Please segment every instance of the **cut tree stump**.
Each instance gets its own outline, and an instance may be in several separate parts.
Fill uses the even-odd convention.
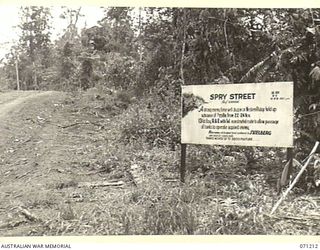
[[[135,164],[133,164],[130,168],[129,173],[131,174],[132,180],[136,186],[140,186],[144,181],[143,175],[143,171],[139,165]]]
[[[120,187],[124,186],[124,182],[123,181],[111,182],[105,181],[101,181],[103,182],[86,182],[80,183],[79,182],[78,187],[81,187],[94,188],[99,187]]]

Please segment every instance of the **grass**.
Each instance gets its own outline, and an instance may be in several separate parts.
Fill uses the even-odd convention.
[[[119,234],[130,235],[189,234],[209,235],[226,234],[318,234],[316,227],[317,223],[311,225],[308,220],[289,219],[284,216],[290,214],[298,218],[305,216],[319,207],[319,202],[314,196],[309,197],[308,206],[301,197],[293,194],[283,203],[276,217],[269,216],[270,211],[279,197],[276,193],[276,179],[282,169],[282,151],[275,150],[277,156],[268,157],[270,150],[259,150],[260,154],[265,155],[253,166],[249,166],[248,159],[245,153],[247,148],[225,147],[189,146],[187,163],[189,169],[186,183],[182,184],[178,182],[166,182],[170,179],[179,179],[179,150],[171,151],[169,147],[161,147],[153,146],[142,140],[135,140],[128,143],[122,142],[119,125],[124,123],[122,114],[115,116],[108,121],[109,133],[113,135],[113,141],[109,141],[105,149],[101,149],[111,165],[115,165],[110,174],[112,177],[115,171],[125,171],[126,188],[118,189],[99,190],[98,203],[90,206],[90,210],[75,208],[76,220],[68,220],[69,230],[61,230],[64,234],[107,235]],[[137,186],[133,185],[130,167],[134,164],[138,164],[143,181]],[[134,105],[130,110],[135,110]],[[130,112],[125,115],[130,117]],[[128,121],[129,117],[124,120]]]
[[[70,137],[77,147],[70,146],[72,154],[63,162],[59,163],[59,170],[64,171],[61,167],[66,166],[83,177],[65,173],[66,179],[57,181],[61,173],[47,185],[48,193],[32,194],[24,205],[41,218],[41,222],[35,225],[36,229],[30,231],[28,235],[173,235],[177,234],[214,235],[225,234],[234,235],[287,234],[318,235],[320,199],[316,196],[292,193],[288,196],[274,216],[269,216],[272,207],[280,197],[276,193],[276,180],[282,169],[283,153],[275,150],[272,158],[268,156],[270,150],[258,150],[262,156],[258,161],[250,163],[246,154],[247,148],[228,147],[188,146],[187,162],[188,170],[185,184],[179,182],[179,147],[174,151],[171,147],[153,145],[139,138],[128,143],[121,140],[121,127],[131,113],[126,114],[125,121],[121,113],[109,115],[108,111],[104,111],[103,106],[106,102],[110,106],[110,100],[98,100],[87,92],[81,98],[73,96],[71,101],[64,104],[68,109],[73,110],[74,119],[87,119],[104,125],[102,130],[91,124],[81,127],[81,132],[75,126],[64,130],[65,138]],[[85,180],[121,180],[126,184],[122,187],[77,188],[77,183]],[[138,165],[137,172],[141,180],[137,183],[131,171],[131,165]]]

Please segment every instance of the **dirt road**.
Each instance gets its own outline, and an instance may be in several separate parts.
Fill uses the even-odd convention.
[[[6,115],[8,115],[11,111],[16,110],[22,108],[24,103],[26,103],[30,100],[45,96],[53,95],[56,93],[54,92],[49,92],[51,91],[46,92],[28,91],[16,91],[18,92],[0,93],[0,118],[2,118]]]
[[[0,236],[50,235],[77,234],[73,232],[68,232],[68,223],[87,211],[92,205],[92,201],[100,194],[95,194],[95,190],[77,188],[78,183],[96,181],[101,181],[105,177],[94,173],[99,164],[91,164],[100,158],[96,156],[100,153],[94,148],[103,146],[102,142],[96,140],[100,135],[99,127],[87,121],[94,121],[95,117],[80,110],[71,98],[67,94],[56,92],[22,92],[0,93],[0,219]],[[96,143],[91,143],[93,139]]]

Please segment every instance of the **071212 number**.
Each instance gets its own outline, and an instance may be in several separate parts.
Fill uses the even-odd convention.
[[[300,249],[319,249],[319,244],[315,243],[316,244],[312,243],[314,244],[300,244]]]

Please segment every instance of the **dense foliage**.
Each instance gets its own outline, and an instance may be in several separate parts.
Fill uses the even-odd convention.
[[[320,137],[318,107],[319,98],[320,68],[319,35],[320,13],[319,9],[228,9],[148,8],[104,8],[105,16],[95,26],[83,28],[79,33],[77,23],[81,13],[81,9],[62,8],[60,18],[68,19],[68,25],[59,39],[53,41],[50,35],[50,9],[42,7],[21,7],[20,43],[13,47],[2,70],[14,89],[16,74],[15,66],[18,61],[19,78],[21,89],[39,89],[74,90],[98,87],[110,92],[123,91],[113,99],[123,108],[130,108],[126,112],[127,122],[123,127],[124,140],[148,140],[160,145],[170,145],[179,141],[180,89],[181,84],[201,84],[214,83],[218,84],[246,82],[285,81],[290,80],[294,81],[296,122],[296,134],[299,142],[307,140],[311,142]],[[118,105],[108,103],[109,107]]]

